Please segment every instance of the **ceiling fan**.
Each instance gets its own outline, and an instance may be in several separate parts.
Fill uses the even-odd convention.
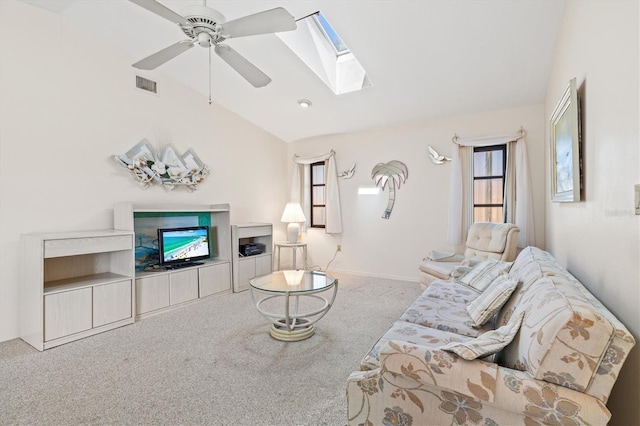
[[[255,87],[263,87],[270,83],[271,79],[254,65],[229,46],[222,43],[227,39],[262,34],[295,30],[297,26],[294,18],[283,7],[275,8],[229,21],[221,13],[214,9],[206,6],[206,0],[203,1],[203,5],[189,5],[179,14],[154,0],[129,0],[132,2],[178,25],[190,39],[180,41],[161,50],[131,65],[137,69],[152,70],[192,48],[195,44],[209,48],[214,47],[214,52],[251,84]]]

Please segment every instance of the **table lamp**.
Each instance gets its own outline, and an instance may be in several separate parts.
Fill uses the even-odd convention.
[[[291,243],[297,243],[300,232],[300,227],[299,223],[306,221],[303,211],[299,203],[294,202],[290,202],[286,204],[286,205],[280,221],[288,223],[287,230],[289,241]]]

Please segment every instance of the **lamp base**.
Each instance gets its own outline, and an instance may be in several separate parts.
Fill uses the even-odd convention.
[[[287,227],[288,238],[290,243],[297,243],[300,232],[300,225],[297,223],[289,223]]]

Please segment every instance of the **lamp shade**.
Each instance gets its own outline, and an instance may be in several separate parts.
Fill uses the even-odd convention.
[[[292,223],[305,222],[306,220],[302,209],[299,203],[292,202],[287,203],[281,218],[281,222]]]

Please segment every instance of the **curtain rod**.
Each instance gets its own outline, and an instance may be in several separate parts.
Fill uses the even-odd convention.
[[[523,126],[520,126],[520,129],[515,133],[525,136],[527,132],[526,131]],[[454,135],[452,138],[452,142],[455,143],[461,138],[456,134],[458,133],[454,133]]]

